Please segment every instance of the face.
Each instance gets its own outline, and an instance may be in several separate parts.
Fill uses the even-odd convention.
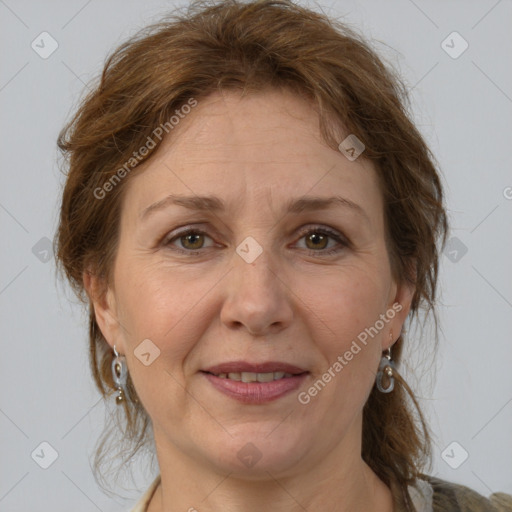
[[[203,100],[173,131],[173,139],[165,141],[156,156],[126,184],[112,286],[101,300],[94,301],[97,320],[108,343],[126,356],[129,371],[141,401],[151,418],[158,450],[218,469],[257,477],[267,473],[283,475],[310,469],[342,452],[348,457],[360,458],[362,409],[373,386],[382,351],[396,340],[409,309],[412,290],[393,281],[385,242],[383,204],[375,167],[361,156],[353,162],[327,146],[320,137],[317,115],[309,104],[288,93],[270,91],[242,98],[235,93],[215,94]],[[173,202],[171,196],[192,198]],[[348,135],[340,132],[340,142]]]

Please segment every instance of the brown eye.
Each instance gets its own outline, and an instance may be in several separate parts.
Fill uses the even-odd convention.
[[[317,232],[312,232],[305,237],[306,242],[306,246],[311,249],[325,249],[327,246],[329,237],[324,234]]]
[[[205,245],[207,239],[212,240],[206,233],[196,229],[189,229],[176,234],[164,240],[163,245],[179,252],[186,253],[197,254],[204,251],[201,250],[214,246],[210,241],[210,245]]]
[[[342,234],[327,227],[315,227],[313,228],[306,228],[300,232],[300,243],[299,247],[307,251],[314,256],[329,256],[334,255],[350,247],[350,243]],[[305,245],[301,247],[302,243]]]
[[[204,234],[194,233],[192,234],[188,234],[180,237],[179,239],[183,247],[189,249],[199,249],[203,246],[204,242]]]

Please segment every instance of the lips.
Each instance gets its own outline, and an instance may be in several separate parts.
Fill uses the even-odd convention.
[[[233,361],[212,366],[201,372],[212,386],[225,395],[245,404],[262,404],[276,400],[298,389],[307,377],[309,372],[300,367],[288,363],[280,362],[252,363],[241,361]]]
[[[282,372],[293,375],[299,375],[308,372],[305,369],[285,362],[275,362],[253,363],[242,361],[233,361],[215,365],[201,371],[215,375],[234,373],[267,373]]]

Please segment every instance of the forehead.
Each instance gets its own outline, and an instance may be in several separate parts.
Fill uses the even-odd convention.
[[[141,211],[149,204],[169,194],[204,195],[213,194],[226,197],[227,201],[251,197],[275,201],[308,194],[317,196],[339,194],[372,210],[383,211],[376,172],[371,162],[361,157],[354,161],[348,160],[342,153],[327,146],[320,133],[318,116],[311,104],[290,93],[270,90],[265,92],[242,97],[236,92],[215,93],[201,100],[192,112],[180,120],[179,124],[163,142],[154,158],[131,178],[125,198],[128,207]],[[347,136],[340,129],[340,141]]]

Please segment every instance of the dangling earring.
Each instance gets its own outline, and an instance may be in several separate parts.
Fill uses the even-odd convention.
[[[113,380],[117,388],[116,404],[121,404],[125,398],[125,390],[127,374],[127,370],[126,359],[124,355],[120,355],[117,351],[115,345],[113,349],[116,357],[112,361],[112,365],[111,365]]]
[[[379,391],[383,393],[388,393],[392,392],[394,388],[394,384],[393,369],[395,369],[395,363],[391,359],[391,348],[387,348],[385,352],[386,352],[382,357],[380,362],[376,380],[376,384]],[[390,383],[386,389],[382,385],[382,379],[385,374],[388,379]],[[390,333],[390,338],[392,338],[392,333]]]

